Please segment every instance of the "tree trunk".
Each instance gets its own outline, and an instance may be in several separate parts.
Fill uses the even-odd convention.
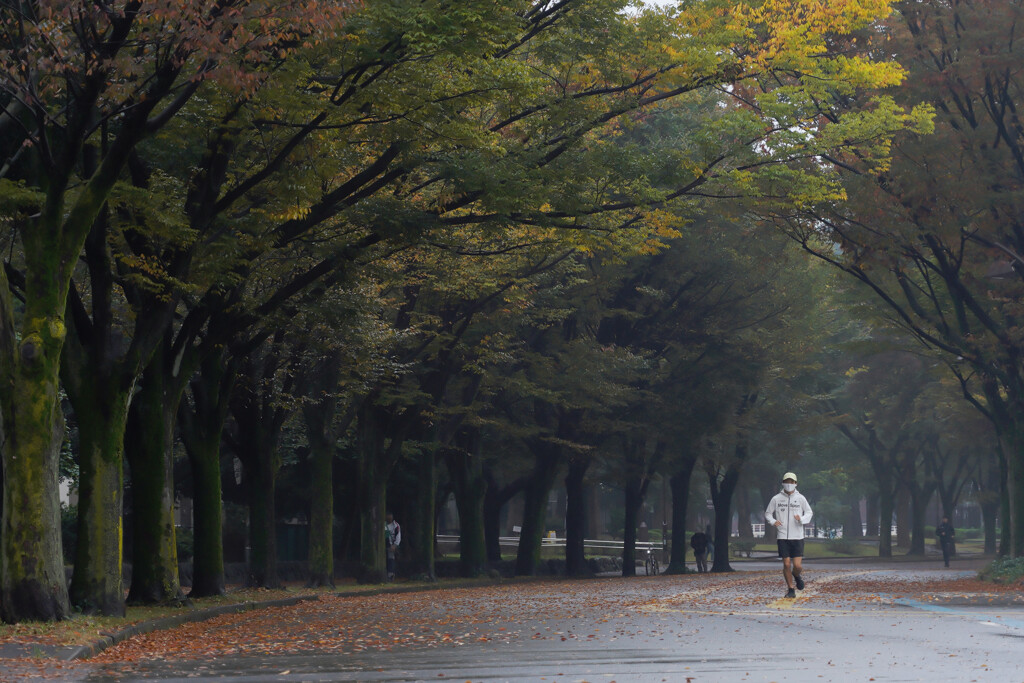
[[[361,458],[359,478],[360,518],[360,568],[358,580],[363,583],[383,583],[387,580],[386,565],[386,551],[384,539],[386,500],[386,480],[379,471],[379,462],[375,459]]]
[[[891,528],[894,509],[894,501],[891,495],[880,494],[878,499],[879,509],[879,532],[878,555],[882,558],[891,558],[893,553]],[[883,490],[892,490],[887,487]]]
[[[1024,556],[1024,426],[1014,423],[1009,434],[1011,447],[1008,451],[1005,459],[1006,465],[1006,494],[1008,513],[1003,519],[1003,526],[1009,530],[1007,539],[1009,551],[1008,555],[1015,558]]]
[[[71,614],[61,546],[58,466],[64,431],[64,420],[56,395],[56,369],[39,367],[39,377],[26,377],[24,371],[11,372],[8,359],[0,360],[0,369],[6,389],[0,392],[2,415],[0,421],[3,455],[2,578],[0,597],[0,614],[5,622],[12,623],[29,620],[54,621],[68,618]],[[8,286],[0,264],[0,303],[0,325],[10,326],[3,309],[9,307]],[[45,355],[39,362],[48,363]]]
[[[192,472],[194,501],[193,513],[194,523],[194,546],[192,580],[189,596],[193,598],[224,595],[226,590],[224,568],[220,455],[220,429],[214,434],[203,433],[187,449]]]
[[[587,576],[592,573],[586,561],[584,541],[587,531],[586,523],[587,516],[584,480],[586,473],[592,461],[589,457],[569,458],[568,471],[564,479],[566,491],[566,545],[565,552],[567,576],[574,577]]]
[[[123,519],[123,441],[131,392],[95,392],[92,403],[80,399],[76,412],[79,428],[80,476],[76,556],[69,596],[73,604],[84,612],[113,616],[123,616],[126,611],[122,577]]]
[[[333,519],[334,515],[333,482],[334,443],[322,438],[315,438],[314,434],[323,435],[322,431],[309,429],[309,437],[311,470],[310,475],[309,575],[307,587],[334,586]]]
[[[517,554],[515,574],[519,576],[534,576],[541,559],[542,540],[545,529],[549,492],[554,483],[558,468],[558,447],[544,443],[538,443],[534,445],[535,455],[535,467],[525,487],[523,521]]]
[[[255,463],[244,468],[244,474],[249,492],[249,526],[250,554],[246,585],[250,587],[271,588],[281,588],[277,568],[276,509],[275,501],[277,473],[280,465],[276,452],[276,442],[257,447]]]
[[[358,580],[364,583],[382,583],[387,580],[385,536],[386,492],[387,475],[384,471],[383,453],[385,436],[375,408],[366,400],[360,409],[357,426],[358,452],[358,490],[360,514],[360,566]]]
[[[309,572],[308,587],[334,586],[334,465],[337,436],[341,430],[336,424],[338,408],[337,394],[342,360],[340,352],[331,352],[316,363],[311,372],[305,379],[306,392],[315,402],[305,407],[303,412],[310,452],[310,477]]]
[[[849,497],[846,506],[847,510],[843,524],[843,538],[848,539],[857,540],[863,538],[863,522],[861,517],[860,496],[856,494]]]
[[[409,538],[402,543],[408,543],[411,552],[410,569],[414,576],[429,581],[436,581],[435,555],[437,528],[437,462],[435,453],[429,449],[425,449],[416,458],[418,481],[415,499],[415,515],[402,527],[410,530]],[[479,494],[480,502],[476,507],[466,511],[467,516],[475,511],[477,515],[476,525],[479,531],[473,534],[478,538],[480,565],[485,563],[482,504],[485,489],[481,480]],[[461,549],[466,552],[465,541]],[[460,519],[463,514],[460,509]]]
[[[924,487],[916,486],[911,494],[911,543],[908,555],[924,555],[926,540],[925,536],[926,508],[932,496],[932,491],[930,487]]]
[[[624,487],[624,530],[622,564],[622,577],[636,576],[636,561],[637,555],[636,550],[638,515],[640,507],[643,503],[643,483],[639,477],[628,477]]]
[[[514,496],[524,490],[527,481],[527,477],[522,477],[507,485],[499,487],[494,479],[485,469],[486,492],[484,499],[484,530],[487,561],[493,563],[502,561],[500,544],[501,528],[501,510]]]
[[[132,574],[128,603],[148,604],[179,600],[184,597],[180,586],[174,519],[173,451],[175,418],[181,394],[173,381],[166,386],[162,353],[158,351],[144,372],[130,410],[125,439],[125,451],[131,469],[132,491],[132,531],[133,537]]]
[[[976,496],[982,515],[982,523],[984,530],[984,554],[996,554],[998,546],[998,540],[996,528],[996,522],[1000,506],[999,488],[1001,479],[999,462],[1002,458],[1001,454],[997,452],[990,463],[980,466],[976,479],[979,490]]]
[[[445,449],[445,459],[454,494],[459,517],[460,539],[460,572],[463,577],[478,577],[483,571],[487,560],[484,524],[484,503],[488,487],[484,478],[482,458],[479,447],[479,434],[474,431],[472,435],[461,434],[457,440],[458,446]]]
[[[714,572],[733,572],[729,560],[729,544],[732,515],[731,506],[732,498],[739,480],[740,472],[738,465],[729,465],[720,482],[714,473],[709,473],[709,479],[715,515],[714,532],[714,555],[713,564],[710,570]]]
[[[65,202],[73,165],[79,164],[82,140],[66,140],[62,145],[60,168],[46,182],[46,197],[38,213],[16,220],[26,264],[19,329],[15,323],[15,312],[5,267],[0,263],[0,443],[3,465],[3,512],[0,524],[0,613],[6,622],[63,620],[71,615],[61,547],[58,471],[64,424],[59,398],[62,355],[68,333],[66,313],[71,275],[89,232],[123,164],[123,155],[108,156],[72,202]],[[96,548],[81,555],[93,564],[79,572],[79,596],[104,613],[122,614],[120,539],[121,527],[121,447],[123,432],[118,432],[116,444],[103,443],[103,430],[94,424],[86,426],[97,440],[82,445],[100,452],[80,451],[83,459],[106,456],[108,466],[88,465],[80,469],[86,484],[103,500],[88,504],[83,512],[86,523],[107,527]],[[111,421],[122,420],[128,406],[119,404],[116,391],[113,396],[94,395],[98,403],[111,398]],[[80,538],[79,550],[94,539]],[[94,489],[109,484],[116,486],[115,490]],[[99,575],[103,570],[114,573],[109,579]],[[130,148],[121,144],[118,153]]]
[[[670,554],[670,561],[665,573],[674,574],[681,574],[686,572],[685,562],[688,550],[687,537],[687,511],[691,478],[696,461],[696,457],[689,457],[682,460],[677,470],[670,479],[670,483],[672,494],[672,538]]]
[[[219,353],[203,359],[198,375],[191,382],[192,407],[179,400],[179,428],[190,463],[193,479],[194,509],[194,537],[193,578],[189,596],[198,598],[225,594],[223,539],[221,470],[220,466],[222,433],[229,408],[230,389],[235,379],[235,365]]]
[[[285,348],[283,334],[279,332],[272,341],[268,341],[260,348],[242,358],[236,390],[231,393],[231,412],[235,418],[234,451],[244,467],[244,476],[248,491],[249,517],[249,564],[246,584],[252,587],[277,588],[281,585],[277,569],[277,544],[276,483],[281,464],[279,445],[283,426],[292,409],[277,400],[281,392],[287,394],[294,375],[290,371],[283,373],[284,381],[281,389],[272,388],[274,378],[283,367]]]
[[[1009,472],[1008,457],[1000,457],[1000,478],[999,482],[1000,500],[1000,517],[1002,521],[1000,533],[999,552],[1000,556],[1012,556],[1012,514],[1008,482],[1009,478]]]

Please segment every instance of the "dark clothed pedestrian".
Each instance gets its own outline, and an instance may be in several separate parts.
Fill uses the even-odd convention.
[[[694,552],[698,573],[705,573],[708,571],[707,564],[708,538],[705,533],[698,531],[691,536],[690,545]]]
[[[955,534],[955,529],[950,522],[948,517],[944,516],[941,523],[936,528],[936,536],[941,548],[945,567],[949,567],[950,559],[954,552]]]

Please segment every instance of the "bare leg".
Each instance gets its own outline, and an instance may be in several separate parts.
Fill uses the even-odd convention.
[[[792,559],[787,557],[783,559],[783,573],[788,589],[795,589],[795,585],[793,580]],[[799,563],[800,558],[796,558]]]
[[[802,572],[802,557],[796,557],[792,559],[793,568],[792,566],[792,575],[799,576]]]

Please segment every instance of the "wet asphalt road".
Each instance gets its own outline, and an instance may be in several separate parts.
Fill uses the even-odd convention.
[[[403,639],[396,623],[373,624],[373,611],[393,608],[395,603],[356,604],[365,598],[339,600],[323,609],[341,611],[367,609],[365,619],[337,627],[339,640],[367,627],[381,633],[379,648],[357,640],[328,651],[334,626],[329,613],[307,618],[295,612],[287,640],[300,640],[308,623],[308,643],[247,654],[245,647],[219,652],[165,651],[127,663],[114,648],[96,662],[84,663],[62,673],[65,679],[91,681],[218,679],[222,681],[439,681],[683,681],[1024,681],[1024,607],[989,605],[984,596],[973,600],[986,606],[958,606],[955,599],[936,605],[920,598],[936,593],[955,598],[956,581],[975,572],[929,568],[807,566],[808,585],[796,600],[781,599],[783,584],[776,564],[748,565],[734,574],[543,583],[462,590],[380,597],[398,603],[400,617],[426,630],[434,627],[451,631],[451,639]]]

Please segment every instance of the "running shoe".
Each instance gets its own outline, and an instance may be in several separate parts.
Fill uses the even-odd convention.
[[[788,598],[795,598],[796,596],[795,590],[793,588],[789,588],[787,592],[785,597]]]
[[[804,582],[800,574],[795,574],[794,578],[797,590],[804,590]]]

